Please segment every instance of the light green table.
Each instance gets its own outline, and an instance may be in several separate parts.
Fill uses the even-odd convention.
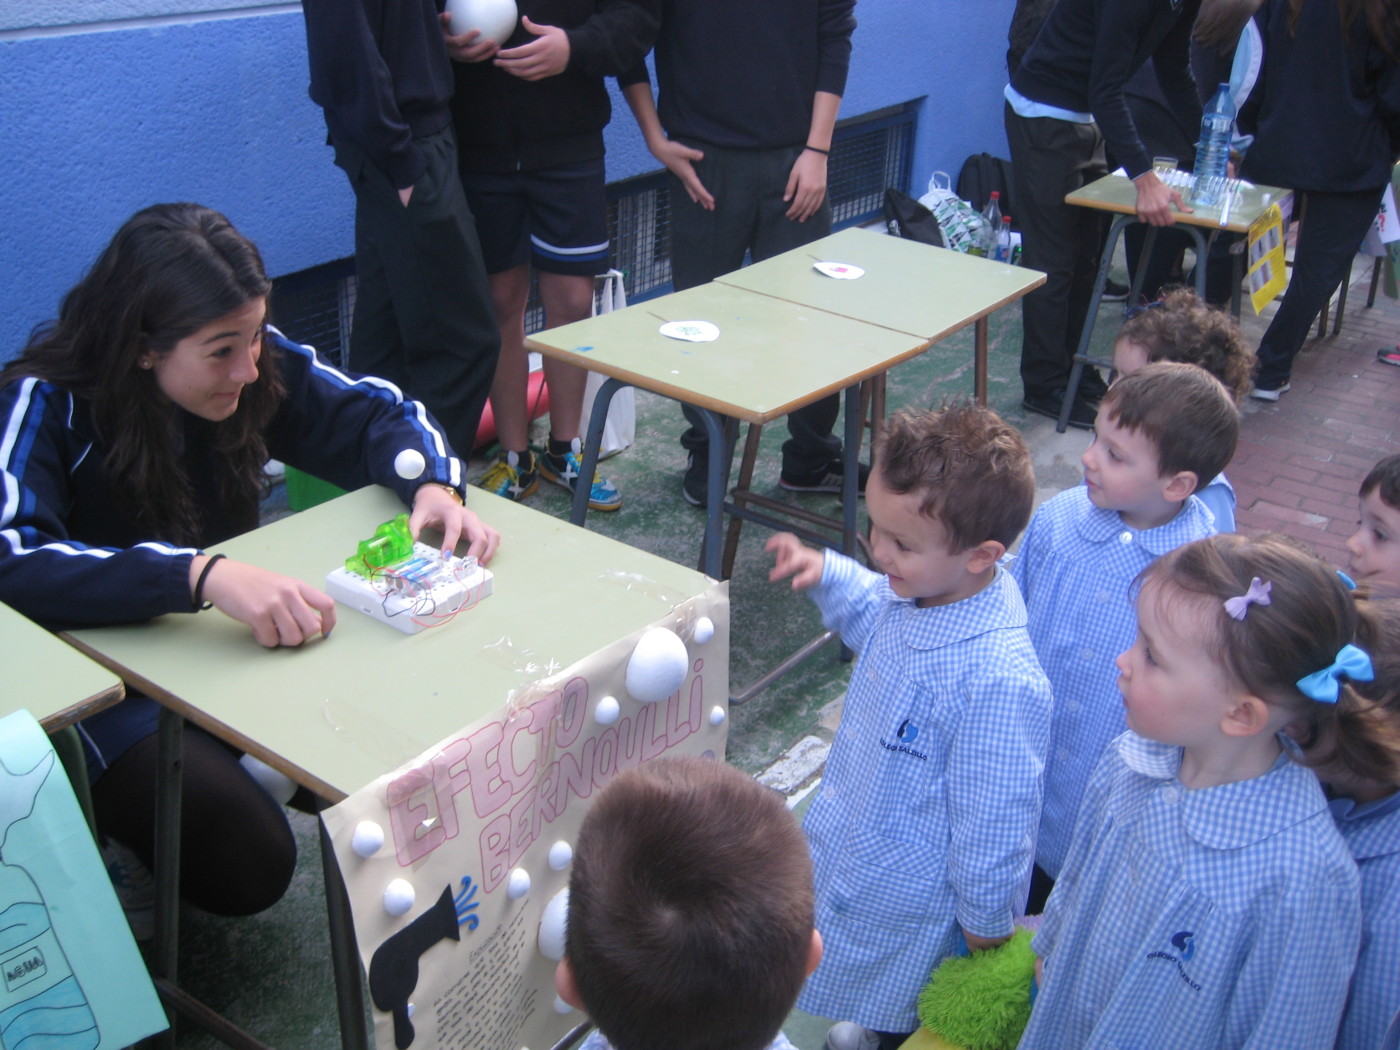
[[[448,623],[411,636],[340,605],[332,637],[292,649],[263,649],[245,626],[217,612],[161,617],[153,622],[72,631],[73,642],[162,705],[162,753],[166,763],[178,763],[181,716],[280,770],[330,803],[338,801],[506,703],[514,691],[555,673],[666,615],[676,604],[718,585],[693,570],[472,488],[471,507],[502,534],[502,545],[492,565],[494,593]],[[341,564],[378,525],[404,509],[391,490],[370,486],[210,548],[322,587],[326,573]],[[165,775],[159,825],[157,954],[161,993],[171,1004],[215,1028],[219,1019],[176,987],[178,872],[179,778]],[[343,1045],[366,1046],[353,929],[333,853],[323,831],[322,844]],[[229,1025],[218,1033],[231,1045],[260,1046]]]
[[[1089,365],[1111,368],[1111,360],[1093,358],[1088,352],[1112,258],[1124,227],[1137,221],[1135,184],[1124,175],[1110,174],[1066,195],[1064,202],[1114,215],[1102,252],[1089,307],[1056,427],[1062,434],[1067,426],[1084,368]],[[1176,224],[1194,239],[1196,254],[1196,294],[1203,300],[1205,296],[1209,238],[1218,232],[1243,233],[1274,203],[1285,209],[1291,206],[1292,191],[1278,187],[1253,185],[1242,180],[1229,180],[1229,185],[1238,190],[1229,197],[1229,207],[1192,205],[1192,212],[1176,212]],[[1244,269],[1244,254],[1233,253],[1232,315],[1238,320],[1241,308],[1241,286]],[[1129,308],[1138,301],[1145,267],[1140,267],[1132,282],[1128,300]],[[1142,250],[1143,259],[1153,251],[1158,227],[1149,226]],[[1189,189],[1181,189],[1182,197],[1189,197]]]
[[[124,697],[124,687],[118,676],[82,654],[7,605],[0,603],[0,666],[6,668],[7,692],[0,701],[0,716],[28,708],[44,729],[51,734],[118,702]]]
[[[742,288],[911,335],[919,341],[921,349],[975,323],[975,395],[979,404],[985,404],[987,391],[987,317],[1045,282],[1045,275],[1037,271],[987,260],[860,228],[849,228],[791,251],[719,277],[716,282]],[[813,268],[816,261],[856,264],[866,272],[857,280],[834,280]]]

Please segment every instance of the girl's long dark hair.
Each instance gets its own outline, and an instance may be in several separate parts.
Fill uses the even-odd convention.
[[[143,354],[166,355],[182,339],[271,291],[258,250],[219,213],[197,204],[158,204],[135,214],[124,224],[84,278],[64,298],[58,319],[37,328],[21,354],[0,372],[0,384],[28,375],[52,382],[91,405],[93,426],[108,449],[105,464],[114,496],[148,536],[183,543],[199,543],[201,517],[179,457],[184,413],[159,391],[153,371],[138,366]],[[243,390],[237,411],[228,419],[212,425],[225,513],[245,517],[260,495],[267,452],[262,433],[284,395],[275,357],[267,348],[259,363],[259,378]]]

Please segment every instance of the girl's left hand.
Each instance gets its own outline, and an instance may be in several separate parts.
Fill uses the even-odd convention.
[[[451,553],[463,537],[468,545],[468,554],[476,557],[483,566],[488,565],[493,558],[500,541],[499,532],[482,522],[475,513],[459,503],[440,484],[425,484],[416,491],[409,523],[411,534],[416,539],[425,526],[435,526],[443,532],[443,550]]]

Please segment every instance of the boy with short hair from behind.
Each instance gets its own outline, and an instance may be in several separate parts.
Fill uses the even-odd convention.
[[[1375,465],[1362,482],[1359,493],[1360,503],[1357,530],[1345,541],[1349,556],[1348,571],[1357,582],[1366,584],[1374,595],[1400,598],[1400,453],[1383,459]]]
[[[1045,775],[1045,797],[1036,850],[1037,871],[1028,911],[1038,911],[1065,859],[1082,795],[1103,748],[1126,728],[1114,659],[1131,645],[1137,629],[1129,585],[1154,559],[1184,544],[1215,533],[1210,514],[1194,493],[1201,483],[1217,476],[1232,458],[1238,441],[1239,417],[1235,403],[1219,381],[1196,365],[1160,361],[1117,381],[1106,394],[1096,415],[1094,439],[1082,458],[1086,484],[1065,490],[1039,508],[1010,567],[1028,608],[1030,636],[1054,691],[1055,709]]]
[[[697,758],[663,758],[623,771],[593,800],[578,837],[571,874],[565,957],[555,974],[560,996],[589,1015],[598,1028],[582,1050],[711,1050],[792,1049],[779,1030],[804,980],[820,960],[822,941],[814,928],[811,866],[802,832],[781,796],[721,761]]]
[[[788,533],[772,537],[773,580],[791,576],[794,589],[809,589],[825,620],[858,655],[823,781],[805,823],[814,863],[818,920],[827,952],[798,1001],[803,1011],[843,1021],[828,1035],[828,1045],[897,1045],[917,1026],[916,999],[931,970],[947,956],[996,946],[1010,937],[1032,858],[1050,716],[1050,689],[1030,643],[1021,595],[998,561],[1028,521],[1036,490],[1029,453],[1020,434],[988,409],[960,402],[940,411],[897,415],[878,446],[866,493],[874,571],[839,553],[809,549]],[[870,1031],[852,1034],[850,1021]]]

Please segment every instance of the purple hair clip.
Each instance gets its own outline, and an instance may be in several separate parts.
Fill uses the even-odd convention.
[[[1262,582],[1258,577],[1254,577],[1251,581],[1247,590],[1243,595],[1232,597],[1224,601],[1224,609],[1228,615],[1237,620],[1243,621],[1251,604],[1267,605],[1271,604],[1271,582]]]

